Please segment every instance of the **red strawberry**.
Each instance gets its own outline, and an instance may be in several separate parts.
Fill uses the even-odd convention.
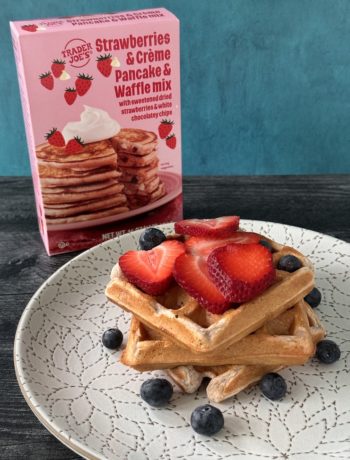
[[[119,264],[123,273],[130,283],[134,284],[148,294],[153,295],[159,295],[164,293],[168,288],[172,280],[172,272],[175,260],[185,251],[183,243],[175,240],[168,240],[155,247],[154,249],[146,251],[128,251],[119,258]]]
[[[66,89],[64,93],[64,97],[68,105],[72,105],[73,104],[77,97],[77,92],[75,88],[66,88]]]
[[[224,297],[231,302],[239,303],[248,301],[260,294],[275,281],[275,270],[272,259],[272,254],[267,248],[260,244],[229,244],[215,249],[209,256],[207,262],[209,275]]]
[[[111,54],[107,54],[105,55],[100,55],[97,59],[97,67],[101,74],[105,76],[105,77],[109,77],[112,71],[112,56]]]
[[[165,139],[170,133],[172,129],[174,122],[170,120],[164,119],[163,119],[160,124],[158,128],[159,135],[161,139]]]
[[[229,303],[222,294],[210,278],[208,273],[207,264],[204,258],[185,253],[181,255],[176,259],[173,271],[174,277],[178,284],[208,310],[213,313],[221,314],[229,308]]]
[[[187,239],[185,243],[186,251],[194,255],[199,255],[203,257],[207,258],[211,252],[215,249],[226,245],[230,243],[245,244],[257,243],[261,240],[261,236],[255,233],[247,232],[243,232],[237,231],[230,236],[223,238],[217,238],[197,237],[193,236]]]
[[[54,80],[52,76],[51,72],[47,72],[45,73],[44,73],[39,76],[41,84],[47,89],[50,90],[52,90],[54,86]]]
[[[194,236],[219,237],[226,237],[232,235],[238,229],[240,220],[239,216],[226,216],[213,219],[191,219],[180,221],[175,224],[175,231],[176,233]]]
[[[79,74],[75,82],[75,85],[77,92],[79,96],[82,96],[86,94],[90,88],[92,83],[93,77],[88,75],[83,74]]]
[[[58,147],[64,147],[65,145],[65,140],[62,134],[56,129],[58,128],[52,128],[45,136],[49,144]]]
[[[175,149],[176,145],[176,138],[175,134],[171,134],[170,136],[166,137],[166,144],[169,148],[174,149]]]
[[[51,67],[52,72],[55,78],[59,78],[64,70],[65,70],[65,62],[64,60],[56,59],[54,60],[53,61]]]
[[[28,24],[30,25],[25,25],[21,26],[22,29],[29,32],[36,32],[38,28],[38,26],[34,24]]]
[[[65,153],[69,155],[72,154],[81,153],[84,149],[84,144],[80,138],[76,136],[74,139],[70,139],[66,145],[65,149]]]

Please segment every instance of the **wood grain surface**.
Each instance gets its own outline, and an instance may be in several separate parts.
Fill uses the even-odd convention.
[[[53,257],[47,257],[38,232],[31,178],[0,178],[0,296],[1,302],[0,319],[0,458],[8,460],[16,459],[51,460],[71,460],[80,458],[54,438],[40,423],[31,412],[23,398],[18,387],[13,366],[13,343],[16,327],[26,303],[43,282],[63,264],[76,255],[72,253]],[[243,218],[272,221],[302,227],[331,235],[350,242],[350,175],[327,175],[319,176],[191,177],[184,177],[184,211],[186,217],[213,217],[221,215],[238,214]]]

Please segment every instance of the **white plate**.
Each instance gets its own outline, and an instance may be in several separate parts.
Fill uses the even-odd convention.
[[[64,224],[48,225],[48,231],[62,231],[79,229],[84,228],[89,228],[130,218],[147,212],[162,206],[176,198],[182,192],[182,181],[180,175],[170,172],[160,171],[158,175],[165,186],[166,194],[161,198],[145,206],[129,211],[123,213],[97,219],[87,221]]]
[[[48,430],[70,448],[86,458],[135,460],[172,459],[262,459],[266,458],[302,460],[317,459],[338,459],[350,457],[350,371],[349,367],[350,345],[350,244],[312,231],[284,225],[255,221],[242,221],[242,228],[264,234],[279,242],[294,246],[310,257],[316,268],[317,285],[323,293],[323,299],[318,311],[330,337],[338,343],[342,352],[341,360],[329,366],[320,364],[313,360],[309,364],[281,371],[288,384],[288,395],[280,402],[273,402],[262,397],[258,388],[254,387],[223,403],[217,405],[224,412],[225,428],[213,438],[196,435],[189,425],[190,414],[194,408],[207,401],[204,390],[200,390],[193,395],[184,395],[176,390],[170,407],[154,410],[139,398],[140,384],[153,374],[147,373],[141,374],[118,363],[118,353],[110,353],[101,344],[101,336],[104,330],[117,324],[126,335],[130,316],[108,302],[104,295],[104,289],[118,254],[137,246],[139,231],[108,241],[81,254],[56,272],[36,293],[24,311],[15,338],[15,364],[18,381],[24,396],[35,414]],[[172,225],[160,227],[171,232]]]

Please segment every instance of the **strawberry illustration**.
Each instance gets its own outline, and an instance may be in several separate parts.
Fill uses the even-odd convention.
[[[27,24],[29,25],[25,25],[21,26],[22,29],[29,32],[36,32],[38,28],[38,26],[34,24]]]
[[[63,60],[58,59],[54,59],[52,63],[51,68],[53,75],[55,78],[59,78],[64,70],[65,70],[65,61]]]
[[[100,55],[97,59],[97,67],[101,74],[105,76],[105,77],[109,77],[112,71],[112,55],[110,54],[106,54],[104,55]]]
[[[93,77],[88,75],[83,74],[79,74],[75,82],[75,86],[78,94],[80,96],[82,96],[86,94],[90,88],[92,84]]]
[[[64,93],[64,97],[68,105],[72,105],[73,104],[77,97],[77,92],[75,88],[66,88],[66,89]]]
[[[49,144],[53,146],[60,147],[64,147],[65,145],[65,140],[61,132],[56,129],[58,128],[52,128],[45,136]]]
[[[39,76],[41,84],[47,89],[50,90],[52,90],[54,86],[54,80],[52,76],[51,72],[47,72],[40,75]]]
[[[175,149],[176,145],[176,138],[175,134],[169,135],[171,136],[166,137],[166,144],[169,148],[174,149]]]
[[[158,128],[159,135],[161,139],[165,139],[170,133],[172,129],[174,122],[170,120],[163,119],[160,124]]]
[[[72,154],[74,154],[82,152],[84,148],[84,144],[82,140],[78,137],[77,136],[70,140],[69,140],[67,144],[66,143],[65,153],[69,155]]]

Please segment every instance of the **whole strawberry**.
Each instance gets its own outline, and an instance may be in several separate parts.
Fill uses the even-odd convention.
[[[77,97],[77,92],[75,88],[66,88],[66,89],[64,93],[64,97],[68,105],[72,105],[73,104]]]
[[[49,144],[53,146],[60,147],[64,147],[65,145],[65,140],[61,132],[56,129],[58,128],[52,128],[45,136]]]
[[[52,75],[51,72],[48,72],[44,73],[39,76],[40,82],[42,85],[44,87],[49,90],[52,90],[54,87],[54,80]]]
[[[171,149],[175,149],[176,147],[176,137],[174,133],[166,138],[166,145]]]
[[[163,119],[160,124],[158,128],[158,132],[161,139],[165,139],[170,133],[173,127],[174,122],[170,120],[164,119]]]
[[[65,62],[64,60],[56,59],[52,61],[51,70],[55,78],[59,78],[65,69]]]
[[[65,149],[65,153],[69,155],[74,154],[81,153],[84,149],[84,144],[82,140],[78,137],[77,136],[67,142]]]
[[[76,90],[79,96],[82,96],[86,94],[90,88],[92,84],[93,77],[88,75],[83,74],[79,74],[75,82],[75,84]]]
[[[112,71],[112,55],[110,54],[106,54],[104,55],[100,55],[97,59],[97,67],[101,74],[106,77],[109,77]]]

